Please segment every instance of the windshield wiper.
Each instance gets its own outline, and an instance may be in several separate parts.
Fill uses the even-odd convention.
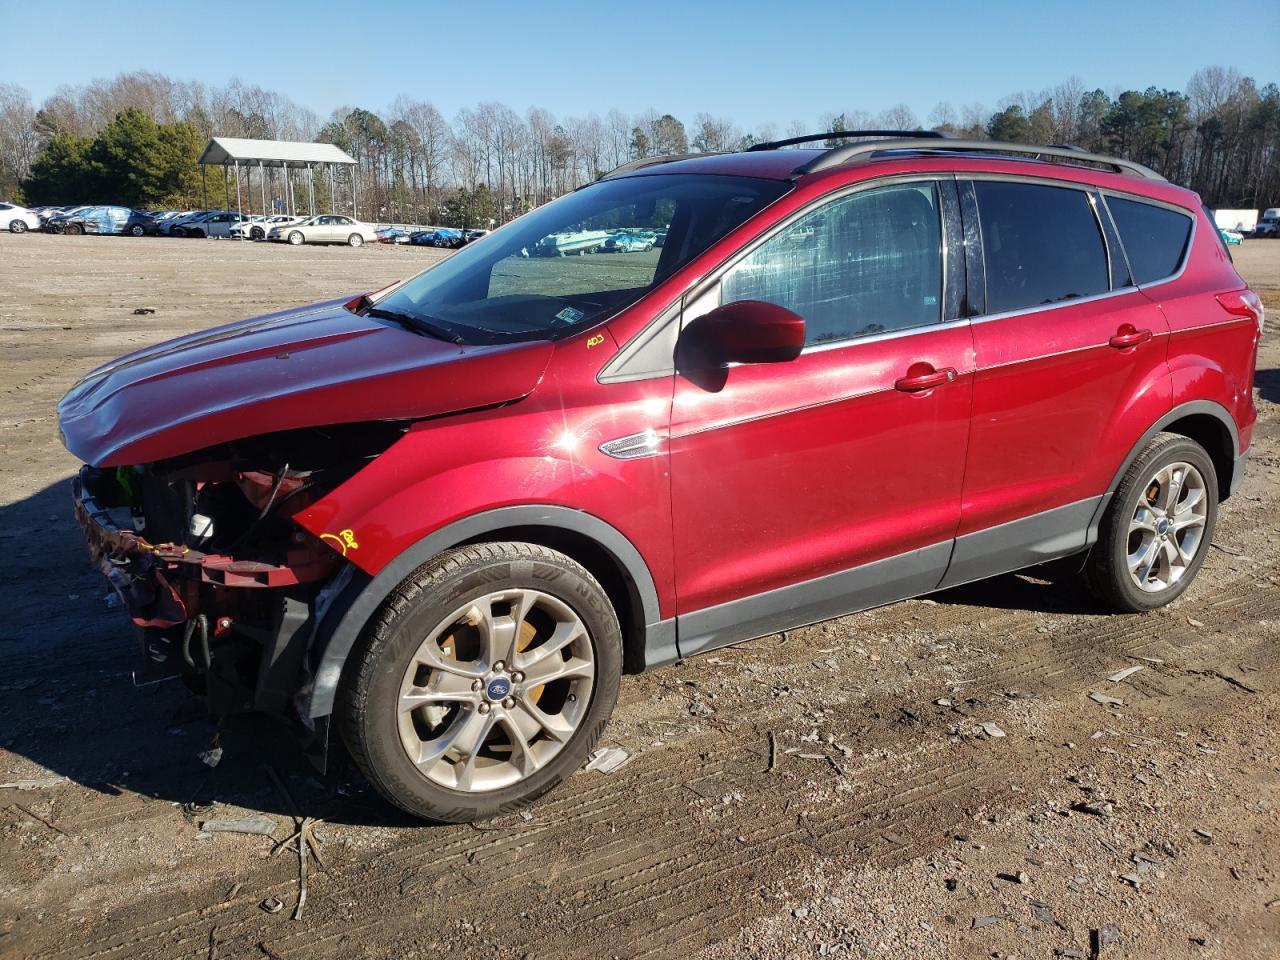
[[[461,335],[449,329],[441,323],[430,318],[374,307],[367,312],[368,316],[389,320],[398,323],[411,331],[424,333],[447,342],[462,345],[466,342]]]

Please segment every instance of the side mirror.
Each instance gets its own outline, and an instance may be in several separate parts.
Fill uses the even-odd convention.
[[[686,358],[701,366],[731,363],[766,363],[791,361],[799,356],[805,344],[805,321],[801,316],[781,306],[763,301],[742,300],[720,306],[691,322],[682,335]]]

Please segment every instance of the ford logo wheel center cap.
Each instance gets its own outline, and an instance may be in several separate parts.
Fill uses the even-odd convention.
[[[488,681],[485,690],[486,696],[490,701],[497,702],[504,700],[511,693],[511,681],[505,677],[495,677]]]

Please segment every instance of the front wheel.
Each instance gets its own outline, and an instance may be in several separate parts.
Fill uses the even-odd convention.
[[[358,233],[352,233],[348,238],[347,242],[350,247],[359,247],[363,245],[365,241],[362,235]]]
[[[472,545],[442,554],[407,577],[374,618],[348,664],[339,697],[337,722],[352,757],[376,789],[393,804],[416,816],[444,822],[467,822],[517,810],[557,785],[583,764],[616,704],[622,661],[621,635],[616,615],[603,589],[587,570],[561,553],[533,544],[508,542]]]
[[[302,233],[298,231],[291,231],[288,235],[287,240],[292,245],[301,245],[305,239]]]
[[[265,235],[263,230],[257,226],[250,229],[250,238],[255,241],[259,241],[263,239]]]
[[[1098,540],[1083,571],[1088,585],[1099,600],[1123,612],[1141,612],[1168,605],[1186,590],[1202,565],[1213,535],[1218,509],[1218,488],[1215,467],[1203,447],[1184,436],[1160,433],[1147,445],[1125,473],[1101,522]]]

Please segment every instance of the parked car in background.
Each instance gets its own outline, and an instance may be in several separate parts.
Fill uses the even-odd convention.
[[[161,235],[170,235],[173,228],[189,218],[198,215],[202,211],[181,210],[183,211],[163,211],[156,215],[157,232]]]
[[[82,207],[55,219],[50,223],[56,223],[59,228],[57,232],[69,235],[94,234],[109,235],[122,233],[133,212],[130,208],[116,205],[97,205]]]
[[[541,238],[533,248],[534,256],[564,256],[570,254],[599,253],[611,238],[610,233],[604,230],[570,229]]]
[[[129,216],[120,232],[125,235],[139,237],[158,234],[158,227],[157,222],[153,214],[135,209],[131,211]]]
[[[377,227],[376,232],[377,242],[393,244],[405,244],[409,243],[409,233],[403,229],[390,225]]]
[[[618,233],[608,239],[604,246],[605,251],[622,253],[639,252],[645,252],[654,248],[655,244],[655,238],[653,234],[633,233]]]
[[[12,233],[21,233],[31,230],[36,230],[40,228],[41,222],[37,213],[22,206],[6,203],[0,203],[0,230],[7,230]]]
[[[377,240],[377,228],[373,225],[361,222],[345,215],[327,214],[307,218],[295,224],[274,226],[267,234],[267,240],[286,242],[296,246],[305,243],[332,244],[345,244],[355,247]]]
[[[1232,230],[1222,229],[1218,229],[1224,243],[1230,245],[1241,245],[1243,238],[1242,234]]]
[[[232,227],[249,219],[249,216],[241,213],[228,211],[218,211],[201,218],[187,222],[181,225],[181,236],[192,238],[229,238]]]
[[[437,228],[431,230],[417,231],[410,234],[409,240],[410,244],[442,248],[451,248],[463,246],[461,231],[444,228]]]
[[[52,209],[42,220],[42,231],[57,234],[63,233],[70,220],[81,211],[89,208],[84,205],[73,205]]]
[[[85,375],[58,405],[60,437],[83,466],[73,483],[74,509],[92,554],[136,626],[151,669],[184,676],[216,715],[249,708],[283,714],[322,751],[331,730],[380,794],[410,814],[445,821],[480,820],[520,809],[580,769],[611,717],[623,677],[756,637],[781,634],[786,657],[812,658],[803,625],[1068,557],[1102,606],[1133,615],[1162,608],[1184,595],[1210,551],[1220,510],[1243,481],[1257,415],[1252,388],[1264,307],[1234,268],[1199,197],[1136,163],[1061,147],[846,133],[864,139],[827,149],[764,144],[740,153],[630,164],[515,220],[482,243],[396,285],[206,330],[135,352]],[[659,257],[523,260],[524,253],[605,228],[637,233],[653,227],[660,210],[669,236]],[[667,779],[636,777],[633,789],[667,789]],[[1167,615],[1142,629],[1163,636]]]
[[[239,237],[254,240],[264,240],[271,227],[299,222],[307,218],[299,216],[279,215],[270,216],[256,216],[232,225],[228,235],[233,238]]]

